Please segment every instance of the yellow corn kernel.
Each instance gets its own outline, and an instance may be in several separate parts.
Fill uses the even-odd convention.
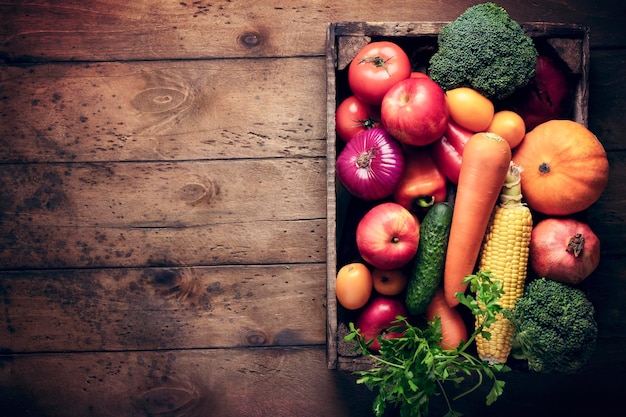
[[[497,313],[495,322],[485,330],[489,332],[491,337],[488,341],[479,334],[475,338],[477,351],[481,360],[487,361],[491,364],[502,364],[506,362],[511,350],[511,342],[513,335],[513,328],[508,319],[503,317],[501,313]],[[481,316],[476,316],[476,326],[478,327],[481,323]]]
[[[527,273],[530,238],[533,224],[532,216],[528,207],[523,204],[520,185],[520,168],[512,162],[500,197],[500,203],[495,209],[486,232],[480,254],[478,266],[479,270],[492,273],[492,279],[500,281],[503,286],[503,294],[498,303],[505,309],[514,307],[516,300],[522,296]],[[513,328],[509,321],[500,315],[495,323],[488,329],[482,329],[490,332],[490,340],[486,340],[479,334],[476,339],[477,352],[480,358],[491,363],[505,363],[510,353],[512,345]],[[477,317],[476,322],[477,329],[481,323]]]

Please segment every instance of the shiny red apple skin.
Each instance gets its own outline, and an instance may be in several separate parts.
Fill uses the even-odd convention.
[[[415,215],[398,203],[392,202],[384,202],[373,207],[362,217],[357,226],[356,235],[357,248],[362,258],[373,267],[386,270],[396,269],[405,266],[415,255],[418,249],[420,224]]]
[[[401,299],[380,295],[372,299],[364,308],[360,313],[355,323],[355,327],[360,329],[362,337],[365,341],[374,340],[368,349],[377,353],[380,349],[380,343],[377,338],[380,334],[384,338],[400,337],[403,333],[395,332],[386,332],[394,323],[398,316],[408,317],[408,312],[404,303]]]
[[[381,116],[383,127],[395,138],[403,144],[414,146],[427,146],[442,137],[446,130],[450,116],[445,94],[442,88],[428,77],[412,77],[394,84],[385,95],[381,104]]]

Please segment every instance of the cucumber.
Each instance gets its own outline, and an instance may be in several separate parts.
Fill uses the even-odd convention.
[[[412,315],[423,314],[435,294],[436,290],[442,281],[453,210],[452,205],[446,202],[440,202],[432,206],[426,214],[421,224],[418,250],[414,258],[407,287],[405,304]]]

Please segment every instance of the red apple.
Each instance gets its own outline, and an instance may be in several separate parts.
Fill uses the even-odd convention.
[[[385,338],[401,337],[402,332],[389,332],[386,330],[393,326],[393,322],[397,319],[397,316],[408,317],[408,312],[403,301],[399,299],[385,296],[377,296],[370,301],[359,314],[355,323],[355,327],[359,329],[365,342],[373,341],[369,348],[374,352],[378,352],[380,348],[379,335]]]
[[[415,255],[418,247],[420,225],[416,217],[408,210],[398,203],[392,202],[385,202],[375,206],[362,217],[357,226],[356,235],[356,244],[361,257],[368,263],[376,268],[388,270],[404,267]]]
[[[531,268],[537,275],[572,285],[577,285],[587,278],[596,268],[600,261],[600,240],[587,223],[570,218],[546,218],[535,225],[531,233],[531,239],[529,249],[529,261]]]
[[[445,133],[449,118],[449,111],[444,90],[438,84],[427,77],[413,77],[401,81],[393,85],[384,96],[381,105],[381,115],[383,127],[399,141],[407,145],[418,146],[424,146],[434,142]]]

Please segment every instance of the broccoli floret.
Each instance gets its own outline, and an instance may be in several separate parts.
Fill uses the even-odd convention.
[[[526,85],[534,77],[538,52],[533,40],[525,34],[520,25],[510,17],[505,9],[490,2],[470,7],[455,20],[443,26],[438,37],[438,49],[429,61],[428,75],[446,91],[459,87],[471,87],[491,99],[502,99],[510,95],[518,88]]]
[[[517,300],[513,309],[506,312],[514,328],[513,358],[527,359],[530,371],[546,373],[554,372],[563,373],[576,373],[584,367],[594,352],[598,330],[594,307],[582,290],[550,279],[539,278],[527,283],[523,296]]]

